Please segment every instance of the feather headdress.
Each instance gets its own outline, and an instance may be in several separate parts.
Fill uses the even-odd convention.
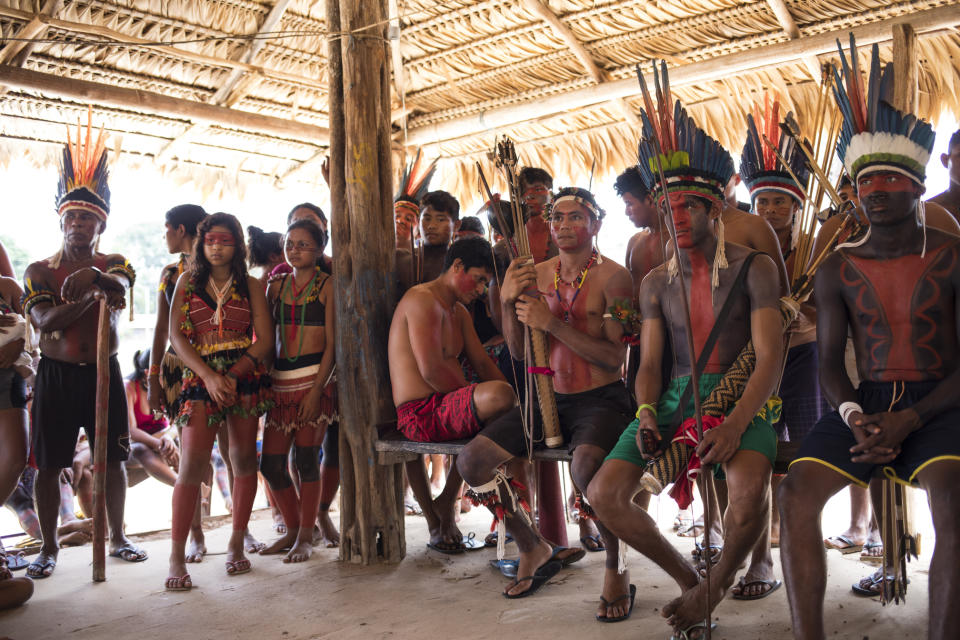
[[[431,161],[426,167],[422,167],[422,150],[418,148],[414,160],[406,165],[402,174],[394,205],[395,210],[409,208],[415,215],[419,216],[419,203],[428,190],[430,182],[436,169],[436,160]]]
[[[68,209],[79,208],[92,212],[105,222],[109,214],[110,204],[110,191],[108,185],[108,173],[106,143],[102,126],[94,142],[92,135],[92,109],[88,109],[88,121],[85,128],[78,122],[76,140],[72,139],[68,128],[67,142],[63,150],[56,196],[56,206],[58,214],[62,216]]]
[[[809,179],[810,171],[805,161],[805,157],[794,138],[781,132],[780,121],[780,102],[775,97],[772,102],[768,93],[764,99],[763,110],[758,103],[754,108],[754,112],[747,115],[747,138],[741,155],[740,174],[750,193],[752,201],[762,191],[772,190],[790,195],[802,204],[804,200],[804,190]],[[764,136],[787,164],[786,168],[782,165],[775,152],[764,141]],[[803,183],[798,184],[797,178]]]
[[[666,63],[662,61],[659,75],[655,63],[653,70],[656,95],[656,105],[652,100],[641,72],[637,67],[644,103],[640,113],[643,126],[643,134],[638,151],[638,168],[648,188],[658,201],[665,196],[660,180],[655,156],[659,154],[669,193],[689,193],[722,203],[725,187],[735,171],[731,156],[718,141],[711,137],[690,118],[680,102],[672,100]]]
[[[861,74],[854,35],[850,34],[850,59],[848,60],[839,39],[837,43],[841,60],[841,69],[834,68],[835,79],[834,96],[843,118],[837,151],[848,173],[856,184],[857,175],[865,171],[888,171],[902,174],[922,185],[925,179],[925,168],[933,149],[935,134],[931,125],[912,114],[904,114],[891,105],[893,89],[893,64],[888,64],[881,68],[878,45],[873,44],[871,65],[867,87]]]

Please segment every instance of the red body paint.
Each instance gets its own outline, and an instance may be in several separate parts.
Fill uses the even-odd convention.
[[[858,195],[861,200],[865,198],[872,193],[877,192],[898,192],[916,190],[917,186],[915,182],[903,175],[895,172],[875,172],[858,179]]]
[[[548,225],[539,214],[534,214],[525,224],[527,232],[529,244],[535,263],[543,262],[547,257],[549,240],[549,233]],[[540,208],[541,213],[543,208]]]
[[[584,359],[562,342],[550,337],[550,367],[555,371],[554,382],[555,390],[560,393],[573,393],[582,391],[593,387],[591,367]],[[568,324],[578,330],[588,334],[587,303],[590,293],[590,283],[588,277],[583,283],[580,293],[574,301],[576,289],[567,283],[560,282],[558,293],[570,310]],[[544,296],[553,315],[563,321],[564,309],[556,295]]]
[[[697,361],[713,328],[715,321],[715,317],[713,305],[713,290],[711,285],[712,275],[712,267],[699,250],[694,249],[686,252],[691,262],[692,274],[690,285],[690,307],[691,323],[695,352],[692,357],[691,366]],[[714,361],[714,356],[717,352],[716,345],[704,371],[708,373],[724,373],[730,364]]]

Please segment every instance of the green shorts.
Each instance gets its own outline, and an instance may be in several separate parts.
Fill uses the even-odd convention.
[[[779,418],[779,401],[776,407],[765,406],[751,422],[741,437],[739,450],[757,451],[767,457],[773,466],[776,458],[777,446],[777,436],[772,424]],[[658,424],[663,444],[669,444],[676,430],[674,426],[682,422],[674,417],[682,395],[688,384],[689,376],[682,376],[672,380],[660,399],[658,405]],[[635,418],[627,427],[606,459],[611,460],[623,460],[643,468],[647,465],[636,444],[636,438],[639,421]],[[723,377],[721,373],[708,373],[701,376],[699,382],[701,398],[706,398]],[[694,412],[694,404],[692,394],[683,413],[683,419],[692,417]],[[720,465],[715,468],[720,476]]]

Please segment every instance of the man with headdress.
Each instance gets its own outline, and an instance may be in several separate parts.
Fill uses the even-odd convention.
[[[871,226],[864,240],[837,249],[818,269],[815,284],[822,389],[837,410],[824,416],[805,440],[779,490],[781,518],[781,553],[796,638],[824,638],[823,600],[826,582],[825,554],[820,529],[820,513],[829,498],[851,482],[864,486],[880,470],[886,477],[925,488],[933,515],[937,541],[929,572],[929,638],[955,638],[960,621],[960,559],[957,554],[960,531],[953,494],[960,479],[960,407],[955,390],[960,382],[960,327],[957,316],[960,287],[960,238],[927,226],[922,198],[926,166],[935,140],[931,125],[890,106],[892,63],[881,73],[878,47],[874,45],[869,83],[861,79],[856,49],[851,39],[850,63],[841,48],[844,83],[838,76],[834,93],[843,118],[837,150],[858,191],[859,199]],[[904,556],[912,546],[907,531],[883,542],[896,548],[888,551],[891,575],[885,565],[876,581],[887,598],[900,597],[905,587]],[[855,390],[843,367],[844,342],[852,332],[860,384]],[[877,508],[881,522],[892,514]]]
[[[732,583],[736,570],[760,537],[769,516],[768,484],[777,449],[768,403],[782,356],[782,328],[778,306],[779,278],[775,261],[762,253],[725,241],[722,217],[724,187],[735,171],[730,155],[691,120],[678,101],[672,105],[664,65],[662,73],[665,88],[655,111],[650,100],[641,114],[644,124],[638,166],[658,204],[673,209],[664,222],[674,227],[679,254],[647,275],[640,289],[641,360],[636,382],[637,416],[618,441],[586,493],[601,519],[616,535],[661,566],[680,586],[683,594],[661,610],[671,626],[692,638],[703,636],[708,600],[714,608]],[[645,505],[649,496],[641,491],[641,479],[649,460],[666,448],[675,435],[696,442],[696,453],[703,465],[715,464],[726,474],[729,496],[723,549],[708,584],[658,530],[655,522],[637,503]],[[733,409],[724,417],[705,416],[703,435],[697,434],[691,372],[697,370],[701,399],[709,395],[750,340],[756,352],[756,365]],[[673,358],[671,380],[663,387],[664,358]],[[689,316],[685,315],[684,294],[689,295]],[[694,354],[687,349],[691,334]]]
[[[414,247],[415,233],[419,224],[420,210],[420,201],[428,191],[429,184],[435,172],[436,160],[431,161],[426,167],[421,166],[423,161],[421,151],[419,147],[413,160],[405,166],[394,202],[396,241],[396,249],[412,251]]]
[[[59,478],[61,470],[71,467],[79,430],[82,426],[93,448],[97,381],[96,362],[99,300],[105,297],[111,311],[106,484],[107,521],[110,529],[110,555],[133,563],[146,560],[146,552],[130,543],[123,531],[126,480],[123,463],[128,457],[129,442],[124,384],[116,355],[118,347],[117,320],[127,291],[133,284],[136,274],[122,255],[100,253],[96,248],[108,221],[110,194],[108,186],[107,153],[102,131],[94,144],[88,123],[85,140],[69,141],[64,149],[56,200],[64,244],[53,257],[33,263],[26,269],[23,308],[39,332],[41,357],[36,378],[32,411],[33,436],[32,449],[39,469],[35,483],[36,504],[44,545],[27,572],[33,578],[46,578],[54,571],[58,554],[57,520],[60,501]]]
[[[535,265],[531,258],[513,260],[506,272],[500,294],[504,336],[515,359],[525,358],[524,335],[526,327],[548,333],[549,368],[531,367],[530,372],[553,376],[560,430],[573,457],[571,468],[576,485],[585,488],[629,420],[629,397],[619,377],[624,355],[622,324],[607,315],[610,308],[631,308],[632,286],[628,270],[605,258],[592,246],[604,215],[590,191],[571,187],[559,191],[554,198],[549,225],[560,255]],[[517,496],[515,483],[497,470],[502,464],[521,456],[544,439],[538,411],[533,424],[526,425],[523,410],[517,407],[484,428],[463,451],[457,463],[475,504],[487,506],[516,540],[520,553],[516,580],[503,592],[507,598],[526,597],[537,590],[558,571],[565,559],[538,533]],[[607,567],[603,596],[610,606],[600,606],[599,618],[627,616],[632,598],[627,584],[616,578],[618,542],[601,527],[606,545]]]

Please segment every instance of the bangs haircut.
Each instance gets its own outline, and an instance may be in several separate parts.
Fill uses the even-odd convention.
[[[533,184],[538,183],[544,184],[547,188],[552,190],[553,186],[553,178],[546,170],[536,167],[523,167],[519,172],[518,177],[522,187],[527,187]]]
[[[299,229],[304,229],[309,233],[318,247],[321,254],[325,248],[327,241],[327,235],[317,223],[309,219],[301,219],[293,222],[289,225],[284,235],[284,239],[289,236],[290,232]]]
[[[455,240],[447,252],[443,264],[443,272],[447,271],[453,264],[456,259],[460,259],[465,269],[478,268],[485,269],[491,274],[495,273],[492,247],[488,241],[480,237],[469,237]]]
[[[460,205],[456,198],[446,191],[440,190],[428,192],[419,203],[421,213],[426,207],[430,207],[437,211],[446,213],[455,221],[459,220]]]

